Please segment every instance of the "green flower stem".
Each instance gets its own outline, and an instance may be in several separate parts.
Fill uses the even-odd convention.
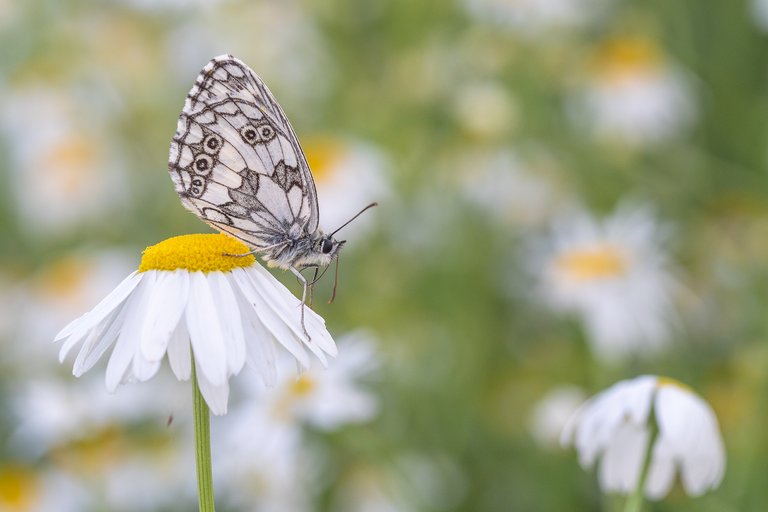
[[[198,486],[199,512],[215,512],[210,443],[210,415],[208,406],[200,391],[197,380],[194,358],[192,358],[193,406],[197,480]]]
[[[655,443],[658,436],[659,431],[657,422],[655,418],[654,408],[655,400],[655,391],[651,401],[651,408],[648,421],[649,432],[648,443],[644,457],[643,464],[637,487],[631,496],[627,499],[624,512],[641,512],[643,503],[644,492],[649,471],[653,449]]]

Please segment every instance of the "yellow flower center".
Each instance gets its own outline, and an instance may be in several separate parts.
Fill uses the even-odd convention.
[[[593,64],[598,77],[608,82],[619,82],[641,75],[653,74],[660,68],[662,59],[659,50],[651,41],[641,38],[626,37],[608,41],[599,48]]]
[[[669,387],[675,387],[682,390],[690,393],[695,394],[695,393],[690,387],[683,383],[677,380],[668,377],[660,376],[657,379],[656,388]]]
[[[170,271],[182,269],[192,272],[198,271],[207,272],[219,271],[226,272],[239,267],[247,267],[255,263],[254,255],[247,254],[250,250],[246,245],[236,239],[224,234],[195,234],[174,237],[146,248],[141,261],[139,272],[144,272],[148,270],[157,270]]]
[[[344,151],[344,144],[337,139],[329,136],[319,136],[311,138],[303,144],[306,154],[308,163],[316,183],[321,183],[329,181],[332,177],[334,168],[342,158]]]
[[[301,375],[292,385],[290,389],[291,395],[296,396],[305,396],[311,393],[315,389],[316,385],[315,381],[306,375]]]
[[[20,511],[33,510],[38,488],[38,484],[37,477],[30,468],[14,465],[0,466],[0,510],[16,510]]]
[[[624,274],[628,266],[627,255],[618,247],[607,244],[603,244],[595,246],[572,250],[560,255],[556,262],[556,266],[569,278],[576,281],[587,281],[613,278]]]

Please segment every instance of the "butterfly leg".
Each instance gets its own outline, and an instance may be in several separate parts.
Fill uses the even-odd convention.
[[[305,277],[301,274],[299,270],[294,267],[290,267],[291,272],[296,276],[303,286],[302,296],[301,303],[301,325],[304,333],[309,341],[311,338],[305,326],[304,317],[304,309],[306,306],[306,298],[308,283]]]

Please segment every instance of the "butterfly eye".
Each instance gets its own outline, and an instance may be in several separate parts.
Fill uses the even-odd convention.
[[[212,157],[206,154],[201,154],[196,156],[193,164],[195,171],[199,174],[207,175],[210,172],[213,165],[213,161]]]
[[[321,252],[324,254],[327,254],[331,252],[333,248],[333,243],[331,239],[325,238],[322,242]]]
[[[240,133],[244,140],[249,143],[253,143],[257,141],[259,136],[258,132],[257,132],[256,128],[249,124],[247,124],[241,128]]]
[[[205,152],[211,154],[217,154],[221,147],[223,142],[222,138],[218,135],[214,134],[209,134],[203,141],[203,148]]]
[[[264,124],[258,127],[258,131],[260,136],[263,141],[269,141],[275,136],[275,132],[273,128],[269,125]]]

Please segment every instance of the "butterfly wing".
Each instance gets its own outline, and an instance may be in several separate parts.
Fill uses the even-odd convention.
[[[318,208],[315,188],[308,164],[294,132],[282,109],[259,77],[243,63],[229,54],[215,58],[204,67],[187,97],[170,148],[169,170],[183,205],[214,228],[236,237],[255,248],[265,248],[285,241],[289,232],[297,226],[308,233],[314,233],[318,226]]]

